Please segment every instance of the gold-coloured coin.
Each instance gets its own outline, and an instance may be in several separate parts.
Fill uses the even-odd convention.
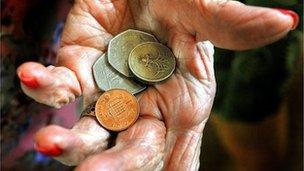
[[[130,69],[136,78],[145,83],[149,83],[150,84],[160,82],[168,78],[172,74],[175,69],[176,65],[176,60],[174,55],[168,47],[159,43],[153,42],[147,42],[136,46],[131,52],[129,56],[128,63]]]
[[[130,77],[132,76],[130,72],[129,71],[128,62],[128,58],[130,53],[134,47],[141,43],[148,42],[157,42],[157,39],[152,35],[141,31],[129,29],[129,30],[123,32],[114,37],[109,43],[108,52],[108,61],[112,67],[125,76]]]

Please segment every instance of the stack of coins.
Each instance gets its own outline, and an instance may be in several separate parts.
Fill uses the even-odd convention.
[[[175,57],[169,48],[158,42],[154,36],[145,32],[130,29],[119,34],[110,41],[107,54],[106,52],[99,58],[97,60],[93,66],[93,73],[96,84],[102,91],[106,91],[99,98],[95,105],[95,112],[92,116],[96,116],[100,124],[108,130],[119,131],[126,129],[130,126],[137,120],[139,113],[139,106],[135,96],[133,95],[145,91],[146,85],[158,83],[165,80],[171,76],[175,69],[176,63]],[[92,113],[91,108],[88,113]],[[88,109],[84,111],[88,112]]]

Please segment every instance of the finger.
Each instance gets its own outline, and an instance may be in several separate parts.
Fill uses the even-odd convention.
[[[116,145],[112,148],[99,154],[90,157],[80,164],[76,170],[94,171],[99,170],[154,170],[159,167],[161,167],[163,163],[161,161],[163,157],[164,150],[165,136],[165,128],[163,123],[156,119],[151,117],[144,118],[140,118],[132,127],[125,131],[119,133],[116,141]]]
[[[189,77],[193,76],[200,81],[204,81],[213,82],[215,81],[213,67],[213,60],[214,48],[212,44],[208,41],[197,42],[191,34],[177,32],[171,31],[170,36],[171,38],[168,43],[172,48],[174,54],[178,60],[178,67],[181,72],[180,73],[185,77],[193,81],[195,81]]]
[[[71,46],[66,46],[61,48],[58,53],[58,58],[57,65],[59,66],[63,66],[68,68],[75,73],[76,77],[80,84],[82,90],[82,94],[84,98],[84,105],[86,106],[92,102],[97,100],[99,93],[98,95],[99,90],[94,80],[92,71],[92,67],[95,61],[101,56],[102,52],[99,50],[93,48],[80,46],[76,45],[69,45]]]
[[[74,72],[64,67],[58,67],[50,66],[46,67],[38,63],[32,62],[28,62],[23,64],[18,68],[17,72],[18,76],[21,81],[21,86],[24,92],[29,96],[38,102],[51,106],[58,108],[62,106],[75,100],[75,98],[81,95],[81,89],[78,81],[76,77]]]
[[[98,96],[98,89],[94,81],[92,71],[92,67],[97,58],[101,56],[106,49],[108,43],[112,36],[95,18],[90,11],[93,6],[100,3],[88,1],[76,1],[68,15],[62,35],[61,43],[61,47],[58,52],[57,57],[57,66],[63,66],[68,68],[75,73],[80,85],[82,90],[83,100],[85,106],[96,100]]]
[[[97,58],[101,56],[103,52],[105,52],[109,42],[113,37],[113,35],[133,25],[133,17],[128,6],[126,1],[101,2],[99,1],[76,1],[68,16],[66,22],[65,27],[62,34],[61,45],[62,46],[58,54],[58,65],[66,67],[74,71],[81,86],[84,99],[84,106],[89,104],[97,99],[98,88],[94,81],[92,71],[92,67]]]
[[[240,50],[258,47],[271,43],[285,36],[288,32],[296,27],[299,21],[298,15],[294,12],[286,10],[279,10],[267,8],[248,6],[236,1],[222,0],[213,1],[209,0],[196,0],[196,3],[201,14],[201,18],[196,24],[198,30],[201,30],[196,37],[200,40],[208,39],[216,46],[231,49]],[[204,25],[201,24],[202,20],[204,20]]]
[[[76,165],[85,159],[89,155],[102,151],[108,147],[109,137],[110,139],[110,134],[98,124],[96,120],[90,117],[84,117],[76,123],[74,127],[71,130],[63,128],[62,127],[53,125],[43,128],[36,133],[35,138],[35,146],[36,150],[46,155],[52,156],[57,160],[67,165]]]

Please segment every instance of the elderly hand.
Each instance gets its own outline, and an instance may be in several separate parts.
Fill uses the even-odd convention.
[[[278,10],[246,6],[236,1],[214,0],[103,0],[96,1],[87,0],[77,0],[67,19],[58,56],[58,65],[45,67],[37,63],[29,62],[22,65],[18,68],[18,75],[22,83],[21,85],[25,93],[37,101],[58,108],[73,101],[79,96],[83,96],[85,106],[95,100],[100,95],[92,74],[92,65],[106,50],[109,42],[115,35],[129,28],[135,28],[152,32],[160,41],[170,47],[177,58],[178,66],[174,74],[165,82],[151,86],[138,96],[140,107],[140,116],[137,122],[131,127],[114,136],[100,126],[96,120],[90,117],[82,117],[71,130],[52,125],[42,129],[35,135],[36,148],[43,153],[50,155],[67,165],[78,165],[77,169],[82,170],[155,170],[164,168],[170,170],[194,170],[199,168],[199,157],[203,130],[209,116],[215,93],[216,86],[213,68],[213,44],[218,47],[230,49],[241,50],[259,47],[275,41],[281,38],[297,25],[298,19],[296,14],[290,11]],[[110,142],[114,140],[114,145]]]

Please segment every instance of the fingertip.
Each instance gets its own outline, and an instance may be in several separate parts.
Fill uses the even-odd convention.
[[[36,89],[40,87],[37,80],[34,76],[27,75],[27,73],[25,72],[20,72],[19,71],[18,76],[21,82],[29,88],[32,89]]]
[[[298,27],[299,21],[299,17],[297,13],[293,11],[287,9],[275,8],[273,9],[276,10],[283,14],[288,16],[292,18],[293,23],[291,29],[292,30],[296,29],[297,25]]]
[[[45,155],[54,157],[58,156],[62,154],[63,150],[56,145],[57,144],[52,144],[52,146],[46,146],[39,144],[36,143],[34,146],[35,150]]]
[[[17,74],[21,82],[27,87],[31,89],[35,89],[44,87],[45,86],[50,85],[52,82],[52,78],[51,80],[52,75],[49,74],[47,69],[46,68],[46,67],[39,63],[33,62],[26,62],[19,66],[17,70]]]
[[[36,63],[32,62],[27,62],[18,67],[17,74],[21,82],[26,86],[31,89],[35,89],[39,88],[39,84],[35,76],[32,71],[33,71],[33,66],[37,65]]]
[[[71,145],[72,145],[73,140],[69,131],[61,127],[54,125],[52,125],[47,127],[43,128],[36,133],[34,137],[34,142],[35,142],[34,146],[37,151],[41,153],[49,156],[53,156],[53,157],[61,155],[65,149],[66,149]]]
[[[44,67],[42,64],[34,62],[26,62],[22,64],[18,67],[17,72],[18,76],[19,75],[24,72],[27,73],[31,73],[31,71],[34,71],[38,68]]]

